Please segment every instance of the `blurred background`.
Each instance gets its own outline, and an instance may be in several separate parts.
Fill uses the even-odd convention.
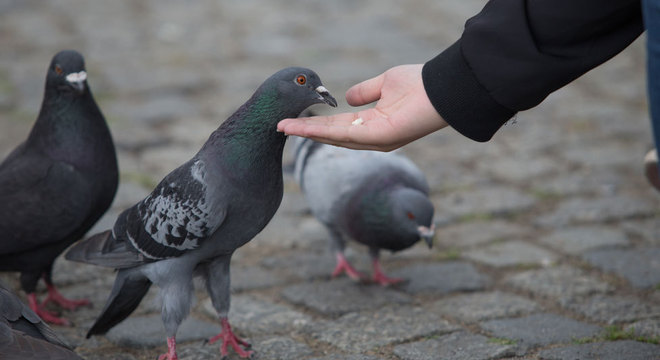
[[[308,0],[177,1],[173,0],[0,0],[0,159],[26,138],[40,108],[47,65],[58,50],[75,48],[85,56],[90,87],[111,128],[118,153],[122,181],[113,207],[95,229],[109,229],[119,212],[147,195],[162,177],[195,154],[213,130],[249,97],[260,83],[277,70],[291,65],[313,68],[340,103],[338,109],[321,106],[312,109],[320,113],[347,111],[344,94],[351,85],[376,75],[395,65],[428,61],[460,37],[465,21],[484,7],[484,0],[439,1],[349,0],[324,1]],[[642,175],[642,157],[652,145],[646,102],[643,36],[618,56],[547,98],[539,107],[518,114],[515,120],[502,128],[488,144],[474,143],[448,128],[405,147],[403,151],[425,171],[432,188],[439,233],[432,252],[420,246],[386,259],[385,268],[396,269],[412,263],[462,259],[497,278],[510,270],[574,262],[561,249],[557,252],[536,240],[575,223],[621,230],[627,245],[659,246],[657,211],[660,197],[647,185]],[[242,288],[255,296],[282,302],[277,291],[298,278],[290,274],[307,269],[285,269],[286,261],[268,259],[315,252],[321,253],[327,267],[308,274],[330,273],[333,259],[327,250],[326,232],[307,212],[301,194],[292,179],[287,176],[283,206],[266,230],[236,254],[235,263],[277,273],[278,283]],[[60,262],[56,280],[70,285],[63,293],[92,297],[98,310],[102,305],[112,280],[112,272]],[[548,253],[498,265],[484,248],[514,237]],[[127,350],[100,340],[82,341],[83,330],[60,329],[72,343],[111,354],[122,351],[138,358],[152,358],[156,351]],[[351,246],[362,268],[369,268],[366,253],[355,244]],[[86,326],[95,318],[95,309],[79,314],[78,325]],[[315,355],[333,351],[313,342],[305,339]],[[386,346],[379,354],[394,359]],[[510,251],[503,247],[494,257]],[[307,266],[323,266],[312,260]],[[153,307],[142,312],[157,313]]]

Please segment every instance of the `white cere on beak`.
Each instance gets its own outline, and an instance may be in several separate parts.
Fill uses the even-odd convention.
[[[320,94],[327,94],[330,92],[323,86],[319,86],[314,90]]]
[[[86,72],[85,71],[81,71],[76,73],[71,73],[66,76],[66,80],[71,83],[81,83],[86,80],[87,76]]]
[[[435,232],[435,224],[433,224],[429,227],[423,226],[418,226],[418,231],[421,237],[422,236],[433,236]]]

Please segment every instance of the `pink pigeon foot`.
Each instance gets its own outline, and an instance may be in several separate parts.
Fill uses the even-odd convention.
[[[176,351],[176,342],[175,337],[168,337],[167,340],[168,348],[168,352],[159,356],[157,360],[178,360],[178,357]]]
[[[225,317],[221,318],[221,322],[222,332],[216,336],[210,339],[209,342],[211,344],[218,340],[222,340],[221,351],[221,356],[223,357],[227,355],[227,348],[229,344],[241,358],[249,358],[253,353],[253,351],[247,351],[240,347],[243,346],[249,348],[251,345],[234,334],[229,323],[227,318]]]
[[[344,272],[353,280],[359,281],[366,278],[354,268],[350,264],[346,259],[342,253],[337,253],[336,255],[337,263],[332,275],[333,278]]]
[[[54,285],[50,284],[47,284],[48,291],[48,295],[46,299],[42,302],[41,306],[44,307],[50,302],[52,302],[67,310],[74,310],[79,307],[83,306],[90,305],[90,301],[88,299],[74,300],[68,299],[61,295]]]
[[[377,259],[373,261],[373,275],[372,280],[377,283],[383,286],[387,286],[396,284],[400,283],[405,280],[401,278],[391,278],[386,276],[383,271],[378,260]]]
[[[70,325],[70,322],[66,319],[59,317],[56,315],[45,309],[45,307],[38,302],[36,298],[36,294],[31,292],[28,296],[28,304],[31,309],[40,317],[46,322],[51,324],[60,325]]]

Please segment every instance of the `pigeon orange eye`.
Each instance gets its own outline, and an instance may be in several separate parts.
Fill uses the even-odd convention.
[[[62,75],[63,71],[61,67],[59,65],[55,65],[55,68],[54,69],[57,74],[58,75]]]
[[[416,218],[415,217],[413,213],[409,212],[408,211],[407,216],[408,218],[412,220]]]
[[[298,75],[296,79],[297,84],[302,85],[306,84],[307,79],[306,78],[304,75]]]

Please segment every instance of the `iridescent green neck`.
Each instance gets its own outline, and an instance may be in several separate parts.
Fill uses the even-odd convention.
[[[223,160],[233,171],[248,171],[258,167],[273,168],[277,167],[281,172],[281,165],[282,153],[286,139],[285,135],[276,131],[277,122],[287,117],[296,116],[282,101],[275,89],[259,89],[248,102],[243,105],[227,120],[214,133],[210,142],[222,149]]]

